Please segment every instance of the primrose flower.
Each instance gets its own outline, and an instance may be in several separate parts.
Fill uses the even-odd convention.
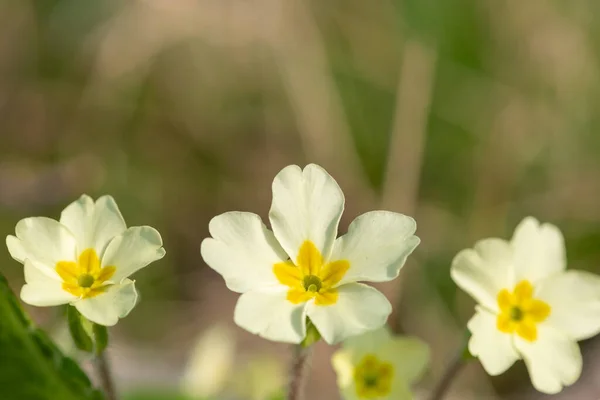
[[[337,380],[342,396],[345,400],[373,399],[380,400],[411,400],[413,397],[409,386],[420,378],[429,362],[429,348],[424,342],[415,338],[399,336],[392,336],[386,328],[381,328],[349,339],[344,342],[342,348],[335,353],[332,358],[332,363],[337,375]]]
[[[84,195],[63,210],[59,221],[44,217],[30,217],[19,221],[16,226],[16,236],[8,235],[5,242],[12,257],[23,264],[26,284],[22,287],[20,296],[25,303],[36,306],[51,306],[71,304],[87,319],[102,325],[110,326],[116,324],[119,318],[125,317],[136,304],[137,294],[134,284],[128,277],[150,263],[164,257],[161,235],[153,228],[146,226],[128,228],[112,196],[101,196],[95,203],[89,196]]]
[[[228,212],[215,217],[209,223],[210,238],[203,240],[201,248],[202,256],[208,265],[223,276],[229,289],[242,294],[237,303],[234,315],[235,322],[244,329],[270,340],[299,344],[305,337],[307,316],[311,320],[327,343],[334,344],[344,339],[382,326],[391,312],[391,305],[382,293],[358,281],[384,282],[396,278],[407,257],[419,243],[419,238],[413,235],[417,226],[412,218],[392,212],[374,211],[359,216],[352,222],[346,235],[336,239],[338,225],[344,206],[344,196],[336,181],[321,167],[310,163],[304,170],[294,165],[286,167],[275,177],[272,188],[273,198],[269,216],[273,232],[267,229],[258,215],[246,212]]]
[[[563,236],[557,227],[549,224],[540,224],[535,218],[527,217],[519,224],[510,242],[494,238],[482,240],[472,249],[463,250],[454,259],[451,270],[451,275],[456,284],[469,294],[479,303],[468,327],[472,334],[469,344],[469,352],[479,358],[485,370],[492,376],[505,372],[518,358],[524,360],[535,388],[540,391],[551,394],[561,391],[563,387],[573,384],[580,376],[582,368],[582,358],[577,341],[592,337],[600,331],[600,277],[583,271],[566,271],[566,256]]]

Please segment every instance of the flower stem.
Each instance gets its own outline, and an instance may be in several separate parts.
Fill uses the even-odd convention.
[[[312,351],[312,346],[305,347],[301,344],[294,346],[294,354],[291,365],[290,372],[290,378],[288,394],[287,400],[302,400],[303,396],[304,378],[306,367]]]
[[[100,382],[100,384],[106,396],[106,400],[117,400],[115,388],[111,373],[110,368],[105,352],[97,352],[95,359],[95,365]]]
[[[429,399],[432,400],[442,400],[446,396],[447,392],[454,380],[462,369],[473,357],[468,351],[466,343],[465,343],[446,369],[440,380],[434,389]]]

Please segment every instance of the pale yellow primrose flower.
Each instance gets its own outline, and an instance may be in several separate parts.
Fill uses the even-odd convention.
[[[338,225],[344,206],[344,196],[336,181],[321,167],[310,163],[304,170],[294,165],[284,168],[274,179],[272,188],[273,198],[269,216],[273,232],[267,229],[258,215],[246,212],[228,212],[215,217],[210,221],[209,230],[212,237],[204,240],[201,247],[202,256],[208,265],[223,276],[229,289],[242,294],[235,309],[234,320],[241,327],[270,340],[293,343],[300,343],[306,335],[306,316],[310,318],[327,343],[334,344],[344,339],[382,326],[391,312],[391,305],[382,293],[358,281],[384,282],[396,278],[407,257],[419,243],[419,238],[414,235],[416,224],[412,218],[394,212],[374,211],[358,216],[350,226],[347,234],[336,239]]]
[[[111,326],[129,313],[136,304],[137,294],[133,281],[127,278],[140,269],[165,255],[160,234],[153,228],[146,226],[128,228],[112,196],[101,196],[95,203],[89,196],[84,195],[63,210],[59,221],[44,217],[25,218],[16,224],[16,236],[8,235],[5,241],[12,258],[24,264],[25,283],[21,291],[21,298],[25,303],[36,306],[51,306],[71,304],[87,319],[102,325]]]
[[[364,399],[383,400],[411,400],[413,396],[410,390],[410,385],[416,382],[423,374],[429,362],[429,347],[419,339],[402,336],[392,336],[386,328],[382,328],[346,340],[341,348],[332,356],[332,363],[337,375],[337,382],[344,400],[360,400]]]
[[[511,241],[492,238],[479,241],[474,248],[461,251],[454,259],[451,270],[451,275],[456,284],[469,294],[479,303],[476,307],[476,313],[467,324],[472,336],[469,342],[469,352],[479,358],[485,370],[491,375],[498,375],[504,372],[518,359],[524,360],[535,388],[541,392],[553,394],[574,383],[579,378],[582,368],[582,358],[577,341],[592,337],[600,331],[600,277],[583,271],[566,271],[566,260],[564,240],[558,228],[549,224],[540,224],[535,218],[527,217],[519,224]]]

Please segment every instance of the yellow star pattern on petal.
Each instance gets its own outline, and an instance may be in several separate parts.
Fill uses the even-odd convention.
[[[376,399],[382,397],[388,396],[391,390],[392,382],[394,374],[394,369],[392,364],[381,360],[372,354],[366,354],[363,358],[356,366],[354,370],[354,379],[357,396],[364,399]]]
[[[285,262],[278,263],[273,266],[273,271],[280,283],[290,288],[287,294],[287,300],[295,304],[299,304],[314,298],[316,305],[329,305],[337,303],[338,293],[334,286],[339,283],[349,268],[350,264],[347,260],[340,260],[323,264],[322,255],[313,243],[307,240],[301,246],[295,263],[289,260]]]
[[[88,298],[96,296],[104,292],[108,287],[106,283],[114,274],[117,269],[113,266],[107,266],[102,269],[99,257],[94,249],[88,248],[81,253],[77,262],[67,261],[61,261],[57,263],[55,269],[63,281],[62,288],[66,291],[80,298]]]
[[[524,339],[530,342],[537,340],[537,324],[542,322],[547,319],[551,312],[551,307],[543,301],[533,298],[533,286],[529,281],[523,280],[516,285],[512,293],[505,289],[501,290],[497,296],[497,301],[500,311],[497,320],[497,329],[505,333],[515,333]]]

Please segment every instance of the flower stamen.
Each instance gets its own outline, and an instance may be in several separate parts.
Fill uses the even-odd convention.
[[[89,274],[85,273],[78,277],[78,285],[83,288],[89,288],[93,285],[95,280],[93,276]]]

